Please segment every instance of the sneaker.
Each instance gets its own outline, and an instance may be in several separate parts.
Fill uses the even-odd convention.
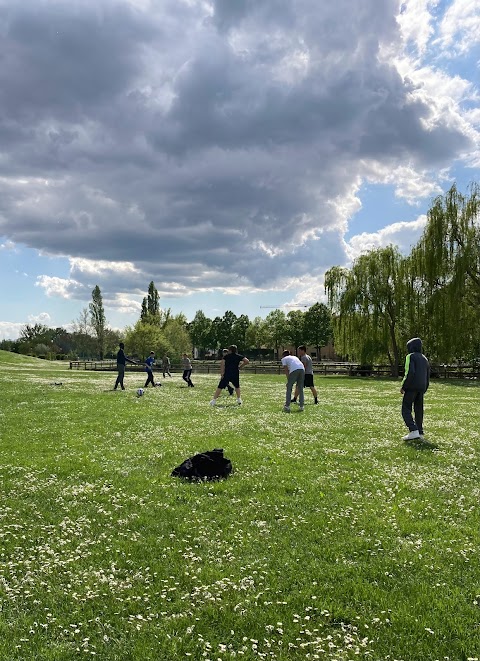
[[[216,406],[216,401],[217,400],[213,399],[209,402],[210,406]]]
[[[283,407],[283,411],[286,412],[290,413],[290,407],[286,405]]]
[[[299,411],[302,412],[304,411],[304,406],[299,406]]]
[[[237,403],[238,405],[242,405],[243,403],[241,398],[237,398]]]
[[[402,440],[406,441],[410,440],[419,439],[420,437],[418,430],[416,430],[409,432],[407,435],[402,438]]]

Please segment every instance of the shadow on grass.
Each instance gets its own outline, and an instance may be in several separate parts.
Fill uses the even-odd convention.
[[[439,446],[432,443],[426,440],[418,439],[412,439],[404,442],[405,444],[415,449],[424,451],[428,450],[431,451],[439,449]]]

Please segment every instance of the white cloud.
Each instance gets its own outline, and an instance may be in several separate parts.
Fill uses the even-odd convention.
[[[431,37],[435,31],[432,12],[438,5],[438,0],[405,0],[401,6],[401,11],[398,20],[404,40],[407,42],[407,46],[411,44],[415,47],[417,54],[424,55]]]
[[[408,253],[411,249],[413,245],[417,243],[422,233],[426,223],[426,215],[420,215],[415,221],[407,222],[398,222],[387,226],[376,232],[370,233],[365,232],[351,237],[346,246],[347,253],[352,261],[365,252],[374,249],[387,246],[391,244],[398,246],[401,252]]]
[[[75,294],[82,289],[80,283],[74,280],[52,276],[42,275],[37,277],[35,285],[44,289],[47,296],[50,297],[59,297],[67,299],[76,298]]]
[[[477,0],[453,0],[444,15],[439,27],[439,40],[444,51],[444,54],[451,57],[456,53],[467,53],[475,46],[480,43],[480,6]]]
[[[42,324],[47,326],[50,324],[51,320],[50,314],[46,312],[43,312],[37,315],[29,315],[28,318],[28,322],[31,324]]]
[[[21,323],[4,321],[0,321],[0,340],[14,340],[18,339],[21,331],[25,324]]]

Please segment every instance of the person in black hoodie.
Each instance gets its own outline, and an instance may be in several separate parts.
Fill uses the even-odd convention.
[[[117,390],[118,385],[120,385],[121,389],[125,391],[124,383],[124,379],[126,364],[126,362],[133,364],[137,364],[133,360],[129,359],[125,354],[124,349],[124,343],[119,343],[119,350],[117,353],[117,369],[118,375],[113,389]]]
[[[405,363],[405,375],[401,385],[401,394],[403,394],[402,409],[402,416],[405,423],[409,430],[409,433],[401,439],[407,441],[414,439],[423,438],[424,395],[429,386],[430,374],[430,367],[427,359],[422,352],[422,342],[420,338],[413,338],[406,343],[408,352]],[[415,420],[412,416],[412,405],[414,410]]]

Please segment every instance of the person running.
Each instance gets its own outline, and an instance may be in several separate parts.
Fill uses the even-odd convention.
[[[150,382],[152,385],[152,387],[155,387],[153,371],[153,366],[155,362],[155,355],[153,351],[151,351],[150,354],[145,361],[145,370],[147,373],[147,380],[145,384],[144,388],[147,388]]]
[[[430,366],[428,361],[422,352],[422,342],[420,338],[413,338],[407,342],[407,353],[405,364],[405,375],[401,385],[400,392],[403,396],[401,413],[404,421],[410,432],[401,439],[405,441],[424,438],[423,424],[424,410],[424,394],[428,390],[430,379]],[[412,405],[414,410],[415,420],[412,415]]]
[[[313,370],[313,362],[311,357],[307,354],[307,350],[305,345],[298,346],[298,355],[305,368],[304,388],[309,387],[314,397],[314,404],[318,404],[318,396],[317,391],[314,385]],[[298,395],[298,388],[296,385],[294,397],[291,401],[296,404]]]
[[[228,352],[221,363],[221,378],[212,400],[210,402],[210,406],[215,406],[218,398],[223,390],[230,384],[234,387],[237,397],[237,404],[241,405],[242,403],[239,378],[239,372],[240,368],[248,364],[249,360],[244,356],[237,353],[237,345],[231,345]]]
[[[172,376],[170,372],[171,365],[170,358],[166,355],[165,354],[162,360],[163,378],[165,378],[165,373],[166,375],[167,373],[170,378]]]
[[[182,379],[187,383],[188,387],[195,387],[191,380],[192,366],[190,359],[186,353],[183,353],[182,361],[183,371]]]
[[[124,382],[124,378],[126,366],[126,363],[136,364],[134,360],[129,359],[125,354],[124,349],[124,344],[122,341],[119,345],[119,350],[117,353],[117,369],[118,375],[113,389],[116,390],[120,384],[121,389],[125,391]]]
[[[298,387],[299,397],[299,410],[304,411],[304,389],[305,368],[302,362],[296,356],[290,355],[289,351],[285,349],[281,362],[284,368],[287,379],[285,404],[283,408],[284,412],[290,412],[290,406],[292,389],[294,384]]]

